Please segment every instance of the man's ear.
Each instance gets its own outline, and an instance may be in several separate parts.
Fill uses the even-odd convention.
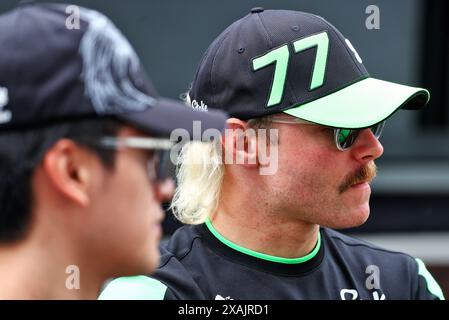
[[[248,127],[248,123],[239,119],[233,118],[227,119],[227,127],[221,141],[223,146],[225,159],[224,160],[225,164],[240,164],[245,166],[254,167],[258,167],[257,150],[257,137],[254,130]]]
[[[43,159],[43,169],[48,179],[53,185],[53,187],[57,190],[64,196],[77,203],[78,205],[85,206],[89,205],[90,201],[88,190],[91,179],[90,172],[88,166],[88,158],[85,150],[83,150],[75,143],[68,139],[61,139],[46,153]]]

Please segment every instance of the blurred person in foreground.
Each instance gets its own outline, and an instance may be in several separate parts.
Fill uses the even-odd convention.
[[[79,28],[68,28],[67,23],[66,4],[24,4],[0,16],[0,188],[0,299],[93,299],[97,297],[101,286],[107,278],[152,272],[159,263],[158,245],[161,236],[162,202],[171,198],[174,184],[166,175],[167,154],[174,144],[170,139],[171,131],[179,128],[192,131],[192,121],[199,120],[204,128],[224,129],[226,117],[222,112],[199,113],[188,109],[181,103],[158,96],[150,81],[146,76],[136,54],[127,40],[108,18],[101,13],[80,7]]]

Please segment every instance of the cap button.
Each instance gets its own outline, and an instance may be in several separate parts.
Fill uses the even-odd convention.
[[[264,11],[264,8],[262,7],[256,7],[251,9],[251,13],[259,13]]]

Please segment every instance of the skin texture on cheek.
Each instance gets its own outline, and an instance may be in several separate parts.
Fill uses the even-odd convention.
[[[159,261],[159,255],[158,246],[160,238],[160,231],[158,225],[162,216],[162,210],[159,203],[155,198],[154,190],[149,181],[142,155],[135,150],[117,150],[115,167],[111,169],[101,168],[103,173],[93,203],[94,210],[97,217],[96,224],[99,243],[104,243],[103,248],[97,248],[107,263],[120,266],[120,270],[113,271],[120,272],[125,275],[135,273],[147,273],[153,271]]]
[[[118,183],[120,187],[121,198],[119,195],[122,208],[121,214],[124,216],[124,224],[130,228],[124,231],[124,237],[128,237],[130,247],[135,248],[137,254],[136,259],[142,259],[143,264],[149,268],[155,268],[159,260],[158,245],[160,235],[156,229],[162,214],[159,202],[156,200],[153,188],[149,182],[145,166],[140,163],[128,161],[121,169],[120,180]]]
[[[346,176],[351,173],[351,164],[345,155],[327,145],[316,136],[312,138],[303,130],[301,138],[295,140],[290,139],[290,134],[285,140],[280,139],[279,166],[278,173],[272,177],[273,200],[277,204],[283,214],[308,222],[335,228],[353,227],[366,221],[369,214],[369,194],[364,190],[351,191],[340,193],[339,188],[344,181]]]

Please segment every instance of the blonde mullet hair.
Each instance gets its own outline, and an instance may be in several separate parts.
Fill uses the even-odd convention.
[[[217,207],[223,178],[225,169],[221,159],[221,148],[220,141],[210,142],[211,143],[199,142],[191,142],[187,144],[181,149],[179,161],[176,174],[177,178],[177,185],[171,205],[172,211],[177,219],[183,223],[188,224],[198,224],[203,223],[206,219]]]
[[[222,150],[221,141],[217,140],[212,142],[190,142],[183,146],[180,152],[176,174],[177,180],[177,187],[170,208],[178,220],[186,224],[197,224],[204,223],[207,218],[215,211],[218,206],[223,178],[225,173],[225,167],[222,160]],[[249,127],[256,128],[269,127],[271,123],[269,116],[255,119],[249,120]],[[188,94],[184,94],[183,98],[186,104],[190,105],[190,98]]]

